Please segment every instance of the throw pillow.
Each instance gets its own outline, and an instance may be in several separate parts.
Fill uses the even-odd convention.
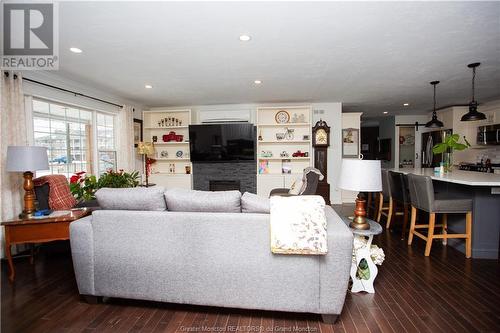
[[[270,199],[265,197],[258,196],[258,195],[246,192],[241,196],[241,207],[243,213],[261,213],[270,214]]]
[[[165,196],[168,211],[193,212],[224,212],[241,213],[241,193],[238,191],[202,191],[178,189],[166,190]]]
[[[166,211],[166,204],[163,196],[165,189],[161,185],[147,188],[146,187],[126,188],[100,188],[95,194],[99,205],[102,209],[113,210],[131,210],[154,211]]]
[[[289,194],[295,195],[299,195],[301,190],[302,190],[303,185],[303,181],[302,178],[297,178],[292,184],[289,191]]]

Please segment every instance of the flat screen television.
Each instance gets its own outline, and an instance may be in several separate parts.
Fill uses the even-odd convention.
[[[189,125],[190,153],[192,162],[227,162],[231,161],[246,162],[250,162],[255,161],[255,153],[256,131],[254,124],[244,123],[229,123],[225,124],[211,124]]]

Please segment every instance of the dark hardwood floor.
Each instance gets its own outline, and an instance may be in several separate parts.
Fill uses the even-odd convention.
[[[462,253],[436,242],[429,258],[424,257],[424,242],[416,238],[412,247],[408,247],[398,231],[385,232],[374,241],[386,251],[386,261],[381,267],[375,284],[376,294],[347,294],[345,306],[338,322],[333,325],[322,324],[319,315],[226,309],[118,299],[109,299],[103,304],[91,305],[83,302],[79,299],[67,241],[41,247],[34,265],[30,265],[27,258],[20,258],[15,261],[17,276],[14,285],[7,281],[7,266],[2,261],[1,284],[1,332],[12,332],[345,332],[500,332],[500,266],[497,260],[467,260]],[[351,208],[342,207],[349,212]]]

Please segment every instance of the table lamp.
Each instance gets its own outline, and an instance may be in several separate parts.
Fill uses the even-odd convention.
[[[23,187],[25,191],[24,200],[24,209],[19,218],[31,218],[35,210],[35,198],[33,178],[33,171],[40,170],[49,170],[48,156],[46,147],[36,146],[7,146],[7,159],[6,170],[9,172],[23,172],[24,182]]]
[[[149,173],[148,169],[147,160],[148,159],[147,155],[152,155],[156,152],[155,151],[153,143],[149,142],[139,142],[138,145],[137,150],[138,154],[144,155],[143,156],[145,167],[145,172],[146,182],[144,186],[149,187],[148,179]]]
[[[377,160],[347,159],[343,159],[339,181],[339,188],[347,190],[360,192],[357,197],[356,202],[356,206],[354,212],[354,218],[350,225],[351,228],[362,230],[368,230],[370,226],[365,219],[366,215],[366,200],[362,197],[361,192],[378,192],[382,191],[381,168],[381,162]]]

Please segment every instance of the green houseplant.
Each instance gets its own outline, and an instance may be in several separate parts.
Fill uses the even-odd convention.
[[[467,139],[463,136],[464,143],[459,142],[460,138],[459,134],[453,134],[445,137],[444,142],[434,145],[432,150],[434,154],[443,154],[443,163],[445,172],[451,172],[453,165],[453,150],[463,151],[471,146]]]
[[[95,193],[98,189],[106,187],[113,188],[125,188],[138,186],[139,182],[139,172],[135,171],[128,173],[121,170],[117,172],[109,170],[98,178],[93,175],[86,175],[86,172],[82,171],[77,173],[70,178],[70,191],[77,200],[82,201],[89,201],[95,199]]]

